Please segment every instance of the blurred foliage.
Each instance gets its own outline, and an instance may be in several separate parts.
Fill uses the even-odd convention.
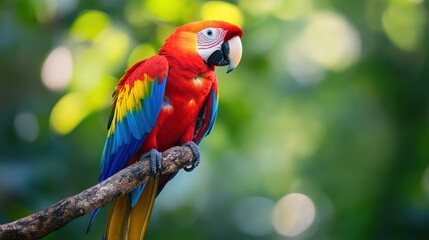
[[[429,116],[428,1],[418,0],[374,0],[354,1],[332,0],[243,0],[231,1],[175,0],[82,1],[76,0],[8,0],[0,2],[0,223],[8,222],[47,207],[65,197],[79,192],[97,182],[100,158],[105,137],[108,111],[114,86],[126,68],[136,61],[154,54],[175,27],[190,21],[205,19],[224,19],[240,25],[244,28],[242,63],[235,71],[227,75],[222,67],[217,70],[220,83],[220,104],[217,122],[213,131],[202,143],[202,164],[191,174],[181,173],[169,184],[158,198],[149,227],[148,239],[425,239],[429,237]],[[104,210],[91,233],[85,237],[85,230],[90,216],[81,217],[45,239],[100,239],[104,226]]]

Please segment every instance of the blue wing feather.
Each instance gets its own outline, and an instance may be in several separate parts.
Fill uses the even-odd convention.
[[[160,84],[155,78],[154,81],[151,97],[141,100],[142,109],[138,111],[128,112],[123,120],[116,123],[115,132],[109,136],[106,141],[105,148],[103,152],[101,174],[99,180],[100,182],[106,179],[125,167],[137,152],[144,142],[147,136],[155,125],[162,105],[162,100],[167,80],[165,76],[163,80]]]
[[[143,144],[145,140],[155,125],[161,109],[167,80],[166,71],[168,64],[158,56],[158,58],[153,58],[152,65],[155,69],[148,69],[148,64],[144,65],[145,62],[151,61],[151,59],[137,63],[128,70],[126,75],[122,78],[120,83],[129,79],[132,81],[138,77],[142,79],[146,76],[145,81],[152,81],[147,79],[147,71],[164,71],[164,75],[156,75],[151,84],[148,83],[149,91],[142,99],[136,99],[136,102],[140,107],[135,106],[131,109],[127,109],[122,119],[115,118],[113,114],[118,114],[118,95],[120,91],[116,90],[114,94],[114,100],[108,124],[108,129],[115,128],[107,137],[103,151],[101,165],[101,173],[99,179],[100,182],[108,178],[127,166],[128,162],[135,156]],[[140,185],[136,190],[132,192],[133,198],[133,202],[136,202],[144,188],[144,185]],[[89,226],[86,232],[89,232],[95,217],[99,210],[97,208],[92,214]],[[158,76],[162,76],[162,81],[159,81]],[[137,71],[138,76],[132,76]],[[120,101],[126,101],[126,99],[120,99]]]
[[[218,108],[218,101],[216,91],[218,89],[212,89],[208,98],[198,117],[195,130],[194,139],[193,139],[195,143],[199,144],[204,137],[210,134],[210,132],[214,125],[216,119]]]
[[[211,131],[213,127],[216,120],[218,108],[218,102],[216,94],[213,90],[211,93],[212,101],[212,103],[211,114],[208,128],[207,129],[204,134],[204,137],[210,134]],[[200,140],[201,142],[201,139]]]

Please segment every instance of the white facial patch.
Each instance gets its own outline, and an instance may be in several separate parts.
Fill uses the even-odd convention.
[[[206,28],[197,33],[197,50],[199,54],[203,59],[203,60],[207,62],[207,60],[210,56],[211,54],[217,50],[220,50],[226,34],[226,31],[221,28]]]

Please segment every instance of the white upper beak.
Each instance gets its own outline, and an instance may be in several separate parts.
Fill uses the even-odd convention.
[[[240,39],[241,38],[237,36],[232,38],[228,41],[228,42],[230,50],[229,56],[230,60],[230,63],[227,72],[228,73],[235,69],[236,67],[239,63],[241,59],[242,55],[242,44]]]

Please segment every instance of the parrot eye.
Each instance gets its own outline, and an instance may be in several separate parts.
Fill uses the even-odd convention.
[[[215,34],[216,36],[216,29],[208,28],[209,29],[205,29],[203,32],[204,36],[209,39],[212,39],[216,37]]]
[[[226,31],[220,28],[206,28],[197,33],[197,42],[199,47],[205,48],[209,48],[217,46],[220,46],[224,39]]]
[[[201,57],[206,61],[207,61],[208,57],[215,51],[221,49],[221,45],[224,41],[225,35],[226,35],[226,31],[224,29],[220,28],[205,28],[197,33],[197,49]]]

